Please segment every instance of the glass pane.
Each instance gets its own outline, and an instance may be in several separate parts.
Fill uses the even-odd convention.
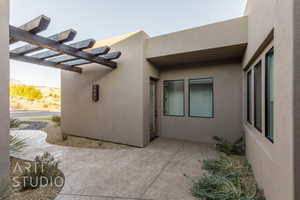
[[[273,141],[273,132],[274,132],[273,128],[274,108],[274,71],[273,66],[274,50],[272,49],[266,56],[266,137]]]
[[[250,70],[247,74],[247,121],[250,123],[252,123],[252,97],[251,93],[252,87],[251,79],[252,75],[252,71]]]
[[[190,108],[189,111],[189,115],[193,117],[213,117],[213,81],[210,77],[205,79],[200,79],[190,80],[189,83],[189,90],[190,94],[189,95],[189,104]]]
[[[255,109],[254,124],[256,128],[260,131],[262,130],[262,77],[261,66],[261,62],[259,62],[254,68],[254,81],[255,99],[255,104],[254,102]]]
[[[184,114],[184,82],[183,80],[179,80],[177,81],[165,81],[164,84],[164,114],[166,115],[183,116]]]

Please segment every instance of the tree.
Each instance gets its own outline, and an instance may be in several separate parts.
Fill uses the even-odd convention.
[[[14,98],[17,97],[21,97],[27,100],[32,101],[36,100],[40,100],[43,96],[40,90],[37,88],[33,86],[19,85],[12,85],[10,88],[10,96]]]

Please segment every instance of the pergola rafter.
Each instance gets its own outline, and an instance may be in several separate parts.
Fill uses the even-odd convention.
[[[109,53],[110,47],[106,46],[98,48],[92,49],[93,45],[95,44],[95,40],[91,39],[81,41],[68,45],[63,43],[71,41],[75,38],[77,32],[71,29],[54,35],[49,37],[44,37],[36,34],[47,29],[51,19],[43,15],[19,27],[9,26],[10,40],[10,45],[18,41],[22,41],[28,43],[28,44],[17,48],[10,51],[10,58],[13,59],[25,62],[53,67],[80,73],[82,70],[78,66],[91,63],[95,63],[107,66],[113,69],[117,67],[117,63],[113,61],[121,56],[121,52],[115,52]],[[47,49],[49,50],[40,53],[32,54],[43,49]]]

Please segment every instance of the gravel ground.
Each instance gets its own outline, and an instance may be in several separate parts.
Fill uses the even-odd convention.
[[[108,142],[79,137],[77,136],[72,136],[70,135],[66,136],[65,141],[63,138],[62,132],[60,127],[55,125],[54,125],[50,122],[48,126],[42,130],[47,133],[47,137],[46,141],[51,144],[63,146],[74,147],[87,148],[108,149],[121,150],[135,148],[125,145]]]
[[[15,188],[11,185],[10,194],[10,199],[15,200],[52,200],[56,198],[57,194],[61,191],[62,187],[57,187],[54,185],[50,185],[46,187],[40,188],[33,190],[29,190],[22,192],[20,192]],[[27,161],[11,157],[10,175],[13,185],[13,178],[21,175],[20,171],[15,169],[20,169],[24,170],[27,165],[29,161]],[[59,176],[64,177],[63,173],[59,170]],[[18,164],[18,168],[16,168],[17,163]],[[29,162],[33,164],[35,163],[31,162]]]
[[[47,121],[21,121],[21,123],[20,127],[15,130],[40,130],[46,127],[47,127],[48,123]]]

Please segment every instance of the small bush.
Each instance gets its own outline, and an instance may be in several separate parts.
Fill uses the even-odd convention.
[[[206,170],[210,173],[214,175],[227,176],[233,173],[234,173],[239,176],[246,175],[246,177],[251,170],[251,166],[245,161],[240,160],[236,159],[232,159],[228,157],[222,156],[220,158],[204,160],[203,163],[202,168]]]
[[[21,121],[17,119],[10,119],[10,128],[17,128],[21,125]]]
[[[211,200],[240,200],[241,192],[241,188],[236,186],[230,181],[226,178],[221,176],[212,175],[212,176],[208,175],[204,175],[197,183],[196,182],[193,189],[192,190],[194,196],[200,199]]]
[[[52,157],[50,153],[46,152],[41,156],[36,156],[34,165],[31,165],[30,170],[26,170],[19,178],[21,183],[20,191],[24,191],[26,190],[39,188],[41,186],[47,184],[47,180],[54,180],[57,176],[59,176],[58,166],[60,161],[56,161],[53,156]],[[42,178],[46,178],[46,180],[44,179]]]
[[[245,144],[244,137],[242,137],[234,142],[231,142],[226,139],[222,137],[218,137],[216,136],[212,138],[217,142],[216,147],[217,151],[222,152],[229,156],[230,155],[238,155],[240,156],[245,155]]]
[[[24,148],[27,147],[27,143],[24,141],[27,139],[22,139],[16,136],[9,135],[9,153],[12,154],[21,153]]]
[[[62,125],[61,124],[61,117],[59,116],[53,116],[51,120],[53,122],[58,126]]]
[[[255,184],[255,190],[249,190],[248,188],[242,181],[238,176],[236,176],[232,179],[228,179],[227,177],[215,175],[205,175],[197,182],[195,184],[192,190],[194,196],[198,198],[198,199],[209,200],[261,200],[265,199],[261,196],[257,194],[257,187]]]
[[[263,200],[265,199],[262,191],[259,190],[255,182],[254,177],[252,173],[251,167],[245,159],[241,158],[233,158],[225,156],[221,156],[220,158],[205,160],[203,162],[202,168],[208,171],[209,174],[202,177],[196,182],[194,184],[192,191],[193,195],[197,198],[203,200]]]

